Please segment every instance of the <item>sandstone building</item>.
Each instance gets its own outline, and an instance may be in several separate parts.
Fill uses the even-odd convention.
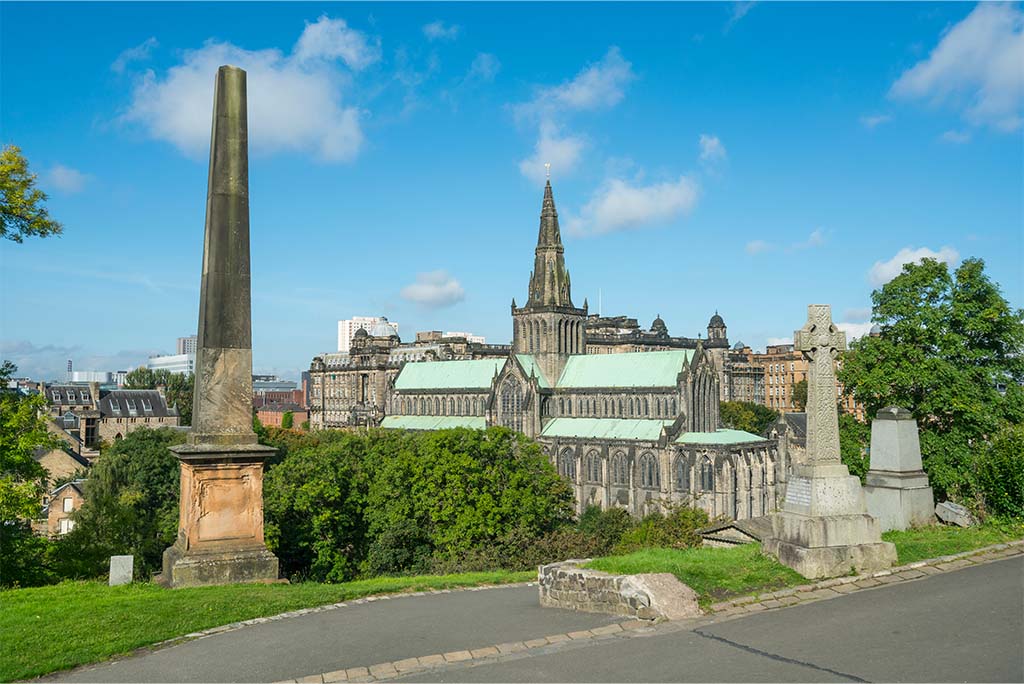
[[[143,390],[101,389],[97,382],[86,385],[40,385],[40,391],[48,401],[50,418],[57,426],[80,442],[83,455],[95,449],[101,441],[112,443],[120,439],[133,430],[143,426],[154,428],[179,426],[179,415],[176,407],[167,405],[166,398],[162,390]]]

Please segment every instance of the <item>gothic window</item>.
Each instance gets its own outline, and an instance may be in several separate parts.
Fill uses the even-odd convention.
[[[660,476],[657,459],[652,453],[648,452],[642,454],[639,460],[640,476],[640,483],[642,487],[655,489],[660,488]]]
[[[502,388],[500,396],[501,424],[506,427],[521,432],[523,424],[523,398],[520,384],[510,377]]]
[[[609,408],[608,401],[606,398],[604,401],[604,409],[603,413],[606,417],[609,413]]]
[[[595,483],[602,483],[601,460],[598,451],[590,451],[586,457],[586,467],[587,481]]]
[[[629,480],[628,461],[626,455],[621,452],[616,452],[612,459],[612,483],[618,485],[629,485]]]
[[[427,415],[426,404],[426,400],[422,397],[419,402],[419,415]]]
[[[671,402],[671,412],[670,417],[674,417],[678,414],[677,409],[677,402],[675,398],[673,398]]]
[[[618,412],[620,416],[625,416],[623,399],[619,397],[618,404]]]
[[[455,404],[454,399],[449,399],[449,415],[455,415]]]
[[[685,458],[680,455],[675,460],[674,468],[675,474],[675,487],[677,491],[689,491],[690,487],[689,476],[689,468]]]
[[[576,465],[573,453],[570,448],[565,448],[558,457],[558,470],[559,474],[573,482],[576,482]]]
[[[661,398],[657,398],[655,402],[655,408],[657,417],[661,417],[663,413],[662,408],[662,403]]]
[[[700,486],[702,491],[714,491],[714,469],[710,457],[704,456],[701,461],[700,470]]]
[[[559,415],[564,415],[565,413],[564,399],[563,398],[559,398]]]
[[[462,415],[463,413],[462,399],[460,396],[456,401],[456,414],[458,415]]]
[[[571,397],[567,399],[567,415],[572,415],[572,399]]]
[[[645,397],[643,400],[643,414],[646,418],[650,415],[648,399]]]

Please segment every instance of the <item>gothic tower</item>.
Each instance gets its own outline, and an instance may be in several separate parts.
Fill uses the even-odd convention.
[[[587,312],[586,303],[581,310],[572,305],[570,277],[564,261],[564,253],[550,180],[545,185],[534,268],[530,278],[527,304],[520,308],[512,301],[513,331],[513,347],[515,354],[533,354],[548,382],[553,385],[557,381],[569,355],[585,353],[584,331]]]

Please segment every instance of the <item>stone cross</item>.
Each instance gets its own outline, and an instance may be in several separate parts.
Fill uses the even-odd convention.
[[[846,349],[845,334],[832,323],[830,305],[808,305],[808,320],[804,327],[794,332],[794,349],[802,352],[809,362],[807,407],[807,433],[806,444],[807,460],[820,463],[840,463],[840,451],[836,397],[836,381],[834,363],[840,352]]]

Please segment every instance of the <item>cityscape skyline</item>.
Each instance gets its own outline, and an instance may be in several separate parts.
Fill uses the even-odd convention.
[[[80,370],[117,370],[139,364],[194,328],[197,314],[209,107],[216,63],[232,62],[250,71],[254,369],[295,380],[313,355],[335,349],[338,320],[367,315],[402,321],[403,339],[412,340],[417,330],[471,330],[498,344],[512,339],[504,305],[526,301],[527,262],[535,241],[545,163],[551,162],[577,304],[589,297],[591,310],[637,318],[644,328],[660,314],[672,334],[696,336],[716,310],[726,319],[732,339],[759,349],[787,339],[802,322],[808,283],[852,337],[867,332],[871,290],[897,274],[901,263],[929,255],[952,264],[978,255],[1013,306],[1022,304],[1021,229],[1020,69],[997,70],[1020,49],[1022,14],[1018,5],[736,5],[576,6],[381,5],[255,6],[238,25],[227,22],[228,8],[199,4],[174,7],[101,5],[99,13],[72,6],[3,5],[4,144],[20,144],[65,229],[64,237],[2,245],[0,356],[19,364],[19,375],[60,377],[70,357]],[[38,311],[72,293],[87,304],[42,321]],[[60,88],[43,87],[30,76],[41,67],[60,74]],[[46,41],[33,41],[29,25],[54,25]],[[522,49],[516,35],[531,35],[543,49]],[[974,54],[970,69],[949,55]],[[273,102],[271,91],[304,111]]]

